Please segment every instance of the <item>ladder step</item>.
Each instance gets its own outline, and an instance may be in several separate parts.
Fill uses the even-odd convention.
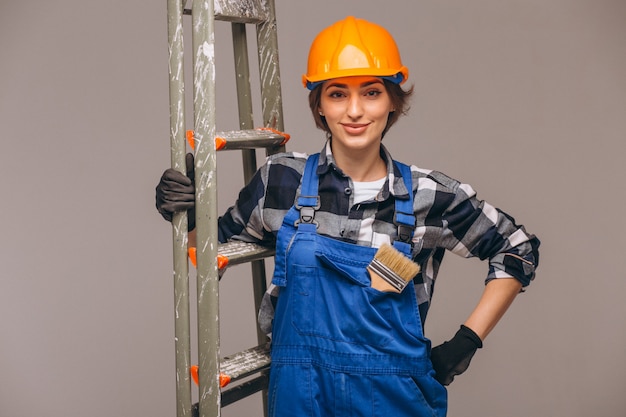
[[[256,244],[238,241],[232,241],[218,246],[218,253],[217,260],[219,269],[225,268],[226,266],[240,264],[259,260],[273,256],[276,250],[261,246]],[[190,260],[194,267],[197,267],[197,247],[190,247],[188,250],[188,255]]]
[[[245,149],[270,148],[283,145],[289,140],[290,136],[284,133],[272,130],[264,129],[252,129],[248,130],[238,130],[221,132],[217,132],[216,137],[216,150],[238,150]]]
[[[273,256],[275,252],[274,248],[269,248],[251,243],[236,241],[232,241],[222,244],[220,244],[218,248],[218,254],[224,256],[227,260],[227,265],[234,265],[259,260]]]
[[[220,371],[219,380],[221,389],[227,386],[232,382],[236,381],[269,369],[271,363],[270,354],[270,342],[248,349],[232,355],[223,357],[220,362]],[[192,378],[197,385],[198,383],[200,369],[197,365],[190,368]],[[231,388],[233,391],[235,388]]]
[[[241,0],[237,1],[227,0],[215,0],[214,7],[215,20],[227,21],[235,23],[252,23],[257,24],[265,22],[268,18],[268,14],[265,8],[262,4],[262,0]],[[184,9],[184,14],[191,15],[191,9]]]
[[[269,384],[269,376],[267,373],[263,373],[255,378],[240,384],[228,390],[222,391],[221,400],[222,407],[225,407],[237,401],[247,397],[257,392],[267,388]]]
[[[270,355],[270,343],[251,348],[232,355],[227,356],[223,358],[220,364],[220,373],[229,379],[229,381],[234,381],[241,379],[269,368],[271,362]]]
[[[228,0],[216,0],[214,4],[215,12],[215,17],[217,20],[221,20],[239,23],[262,23],[268,19],[268,15],[266,10],[262,4],[262,0],[240,0],[236,1]]]

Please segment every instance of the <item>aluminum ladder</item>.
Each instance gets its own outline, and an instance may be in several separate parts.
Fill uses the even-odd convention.
[[[220,358],[219,321],[219,270],[226,261],[229,265],[251,262],[256,312],[266,288],[264,258],[273,256],[273,250],[248,243],[217,244],[217,188],[216,155],[218,150],[242,150],[244,181],[248,181],[257,170],[255,148],[265,148],[268,155],[283,151],[288,135],[284,134],[277,37],[274,0],[167,0],[168,21],[171,167],[185,173],[186,139],[192,139],[195,151],[197,262],[196,266],[198,339],[199,399],[197,406],[192,405],[189,281],[187,213],[177,213],[172,220],[174,271],[177,417],[186,417],[198,413],[200,417],[215,417],[220,415],[222,407],[266,388],[270,361],[268,341],[264,334],[257,332],[258,346],[228,357]],[[230,21],[232,27],[240,131],[217,132],[215,122],[215,93],[216,79],[214,48],[215,44],[214,25],[216,20]],[[271,130],[253,129],[253,121],[246,30],[248,24],[256,25],[263,120],[263,126]],[[193,63],[193,134],[188,136],[185,126],[185,99],[183,22],[185,15],[191,15]]]

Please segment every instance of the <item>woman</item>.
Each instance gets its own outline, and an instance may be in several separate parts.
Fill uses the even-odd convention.
[[[391,126],[405,113],[412,89],[402,90],[409,72],[402,64],[395,41],[383,27],[350,16],[321,31],[312,44],[303,83],[310,90],[309,103],[317,126],[326,132],[327,140],[321,153],[309,156],[293,153],[272,156],[240,194],[237,202],[219,221],[219,242],[235,239],[276,246],[275,273],[259,315],[260,325],[272,335],[272,365],[270,374],[269,403],[271,416],[391,415],[396,416],[446,416],[447,402],[446,385],[467,369],[472,357],[522,288],[532,281],[538,261],[538,240],[506,214],[478,199],[472,188],[437,172],[395,162],[381,142]],[[483,296],[476,307],[451,340],[432,349],[422,331],[439,267],[446,249],[462,256],[489,259],[489,271]],[[382,244],[390,244],[422,268],[401,292],[386,292],[374,287],[367,268]],[[194,209],[192,180],[173,170],[166,170],[157,188],[157,209],[169,221],[173,212]]]

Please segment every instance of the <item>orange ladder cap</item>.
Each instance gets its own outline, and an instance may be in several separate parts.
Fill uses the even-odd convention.
[[[276,134],[284,137],[284,141],[279,145],[285,145],[290,139],[290,135],[286,133],[270,127],[262,127],[257,129],[262,130],[270,131]]]
[[[218,254],[217,256],[217,260],[218,268],[221,269],[225,268],[228,265],[229,261],[228,257],[224,256],[225,255]]]
[[[231,377],[222,373],[220,373],[220,387],[223,388],[228,385],[231,381]]]
[[[186,133],[186,138],[191,148],[195,150],[195,144],[194,131],[192,130],[187,130]]]
[[[224,138],[218,137],[216,137],[215,140],[215,148],[216,150],[220,150],[225,147],[227,142]]]
[[[188,250],[188,256],[193,266],[197,268],[197,251],[196,247],[189,247]]]
[[[188,256],[190,260],[194,267],[197,267],[197,248],[195,247],[192,247],[188,248]],[[217,261],[218,269],[222,269],[228,266],[229,261],[228,257],[224,256],[225,255],[218,254],[217,257]]]
[[[194,131],[192,130],[187,130],[186,133],[186,137],[187,141],[192,149],[195,150],[195,140]],[[226,145],[227,141],[223,138],[219,137],[215,137],[215,150],[219,150],[223,149]]]
[[[192,378],[196,385],[199,385],[198,366],[197,365],[193,365],[190,367],[190,371]]]
[[[199,367],[196,365],[194,365],[190,367],[190,371],[192,378],[196,385],[199,385]],[[228,385],[231,381],[231,377],[225,374],[221,373],[220,374],[219,379],[220,383],[220,387],[222,388]]]

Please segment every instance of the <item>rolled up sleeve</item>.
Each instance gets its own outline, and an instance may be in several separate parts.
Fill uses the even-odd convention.
[[[444,240],[448,249],[461,256],[468,257],[477,257],[482,260],[489,260],[489,271],[485,282],[495,279],[515,277],[526,288],[534,278],[539,259],[539,239],[525,230],[524,226],[516,224],[515,219],[504,212],[477,198],[475,192],[469,185],[457,183],[454,189],[455,196],[444,217],[446,226],[444,233]]]

